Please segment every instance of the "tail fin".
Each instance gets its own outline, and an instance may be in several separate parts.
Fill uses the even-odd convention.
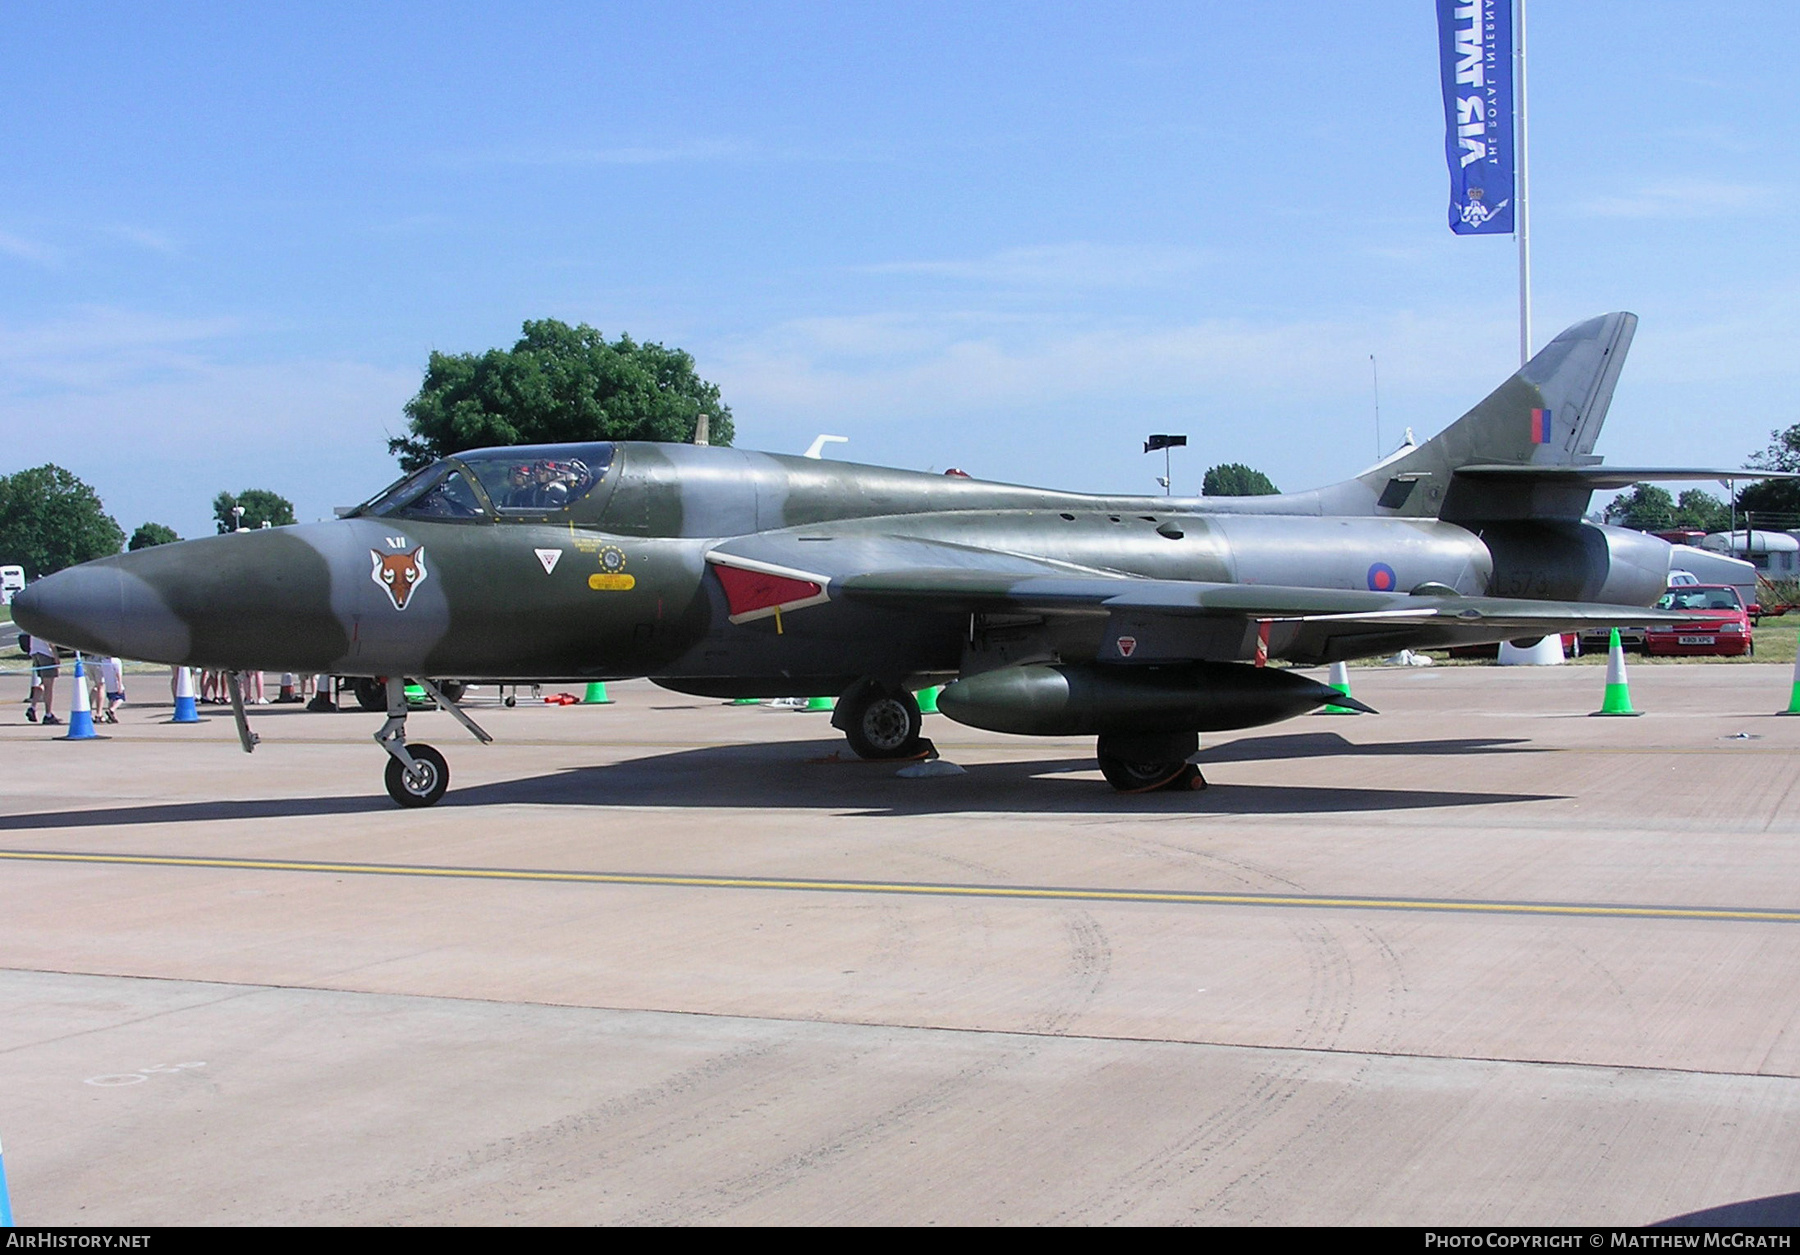
[[[1441,517],[1451,521],[1515,518],[1578,517],[1588,502],[1583,487],[1548,488],[1524,476],[1511,483],[1456,476],[1462,466],[1585,467],[1600,462],[1591,453],[1599,435],[1638,320],[1634,313],[1618,312],[1587,320],[1562,332],[1486,398],[1435,437],[1371,468],[1355,480],[1376,497],[1376,516]]]

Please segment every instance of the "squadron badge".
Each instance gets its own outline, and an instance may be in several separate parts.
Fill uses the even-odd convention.
[[[385,591],[396,610],[404,610],[412,594],[428,575],[423,552],[424,546],[420,545],[409,552],[396,554],[384,554],[378,550],[371,549],[372,564],[371,579]]]

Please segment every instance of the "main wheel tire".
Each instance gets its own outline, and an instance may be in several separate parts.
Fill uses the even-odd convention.
[[[1117,790],[1123,792],[1143,792],[1163,786],[1182,774],[1189,765],[1185,760],[1140,762],[1109,755],[1098,755],[1098,763],[1104,778]]]
[[[380,680],[368,677],[358,677],[352,681],[352,689],[359,707],[363,710],[374,713],[386,711],[387,705],[385,684]]]
[[[449,769],[443,756],[431,746],[422,743],[406,745],[419,768],[417,776],[410,776],[399,760],[390,756],[385,773],[386,788],[393,800],[402,807],[419,808],[434,805],[446,792],[449,779]]]
[[[876,689],[852,699],[852,708],[841,720],[849,746],[860,757],[867,759],[903,759],[917,756],[921,749],[920,733],[922,720],[916,699],[905,689]]]

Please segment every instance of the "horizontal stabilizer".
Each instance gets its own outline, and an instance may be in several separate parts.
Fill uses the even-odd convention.
[[[1751,469],[1673,468],[1611,466],[1574,466],[1477,464],[1457,468],[1453,474],[1458,478],[1517,486],[1536,485],[1594,491],[1623,489],[1641,482],[1672,481],[1722,481],[1800,478],[1800,473]]]

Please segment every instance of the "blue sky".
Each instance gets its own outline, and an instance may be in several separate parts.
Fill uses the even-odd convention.
[[[1448,232],[1433,12],[1425,0],[1345,6],[977,4],[895,7],[775,4],[299,6],[12,6],[0,59],[0,471],[54,460],[92,482],[127,531],[147,519],[207,532],[215,492],[265,486],[292,497],[303,520],[368,496],[396,473],[385,449],[429,354],[511,344],[523,319],[550,316],[687,348],[733,408],[741,446],[799,452],[820,431],[850,436],[843,458],[1094,490],[1153,491],[1161,460],[1138,452],[1148,431],[1187,432],[1175,488],[1194,492],[1205,465],[1243,460],[1294,489],[1347,477],[1376,456],[1369,355],[1379,358],[1384,442],[1437,431],[1516,367],[1516,256],[1510,239],[1459,239]],[[1530,10],[1533,240],[1537,341],[1588,315],[1624,307],[1644,318],[1599,451],[1619,463],[1736,462],[1800,417],[1800,283],[1791,217],[1800,140],[1784,56],[1800,29],[1792,6],[1592,1]]]

